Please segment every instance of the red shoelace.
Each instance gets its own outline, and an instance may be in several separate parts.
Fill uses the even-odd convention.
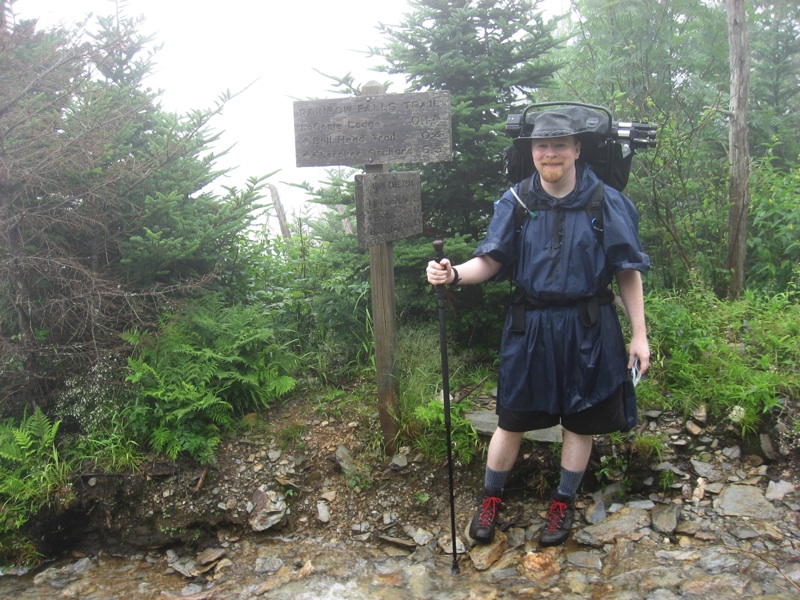
[[[567,504],[553,499],[548,516],[547,530],[553,532],[558,530],[566,514],[568,508]]]
[[[501,503],[501,499],[497,497],[485,497],[481,506],[481,512],[479,518],[480,525],[484,527],[488,527],[492,525],[496,516],[497,506]]]

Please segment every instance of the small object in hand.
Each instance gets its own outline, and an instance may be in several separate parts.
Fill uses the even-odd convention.
[[[638,358],[634,362],[631,373],[632,379],[633,387],[637,386],[641,379],[641,373]]]

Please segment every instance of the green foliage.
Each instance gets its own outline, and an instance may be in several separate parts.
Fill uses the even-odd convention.
[[[500,189],[506,185],[501,164],[502,149],[510,143],[506,136],[497,134],[503,128],[509,108],[520,103],[533,89],[546,84],[557,67],[549,52],[558,43],[552,38],[553,25],[544,22],[538,2],[527,0],[472,0],[468,1],[412,0],[405,22],[396,27],[381,25],[380,29],[389,41],[385,48],[372,50],[387,62],[380,70],[406,76],[407,91],[448,90],[451,94],[454,159],[450,162],[421,165],[422,188],[433,192],[423,195],[423,213],[426,225],[439,235],[455,232],[477,234],[482,231]]]
[[[659,472],[659,485],[664,493],[668,492],[676,481],[677,477],[673,471],[669,469],[666,469]]]
[[[435,461],[441,460],[447,456],[447,451],[444,406],[439,400],[433,400],[423,405],[419,405],[415,408],[409,426],[414,445],[428,460]],[[451,404],[451,427],[452,455],[454,460],[462,464],[469,465],[476,456],[478,441],[478,437],[472,425],[463,415],[468,406],[461,404]]]
[[[404,327],[398,334],[398,362],[401,372],[400,378],[403,383],[400,389],[398,424],[402,443],[409,443],[431,460],[438,460],[447,455],[444,406],[440,400],[442,379],[439,340],[436,328],[429,326],[414,327]],[[467,402],[451,404],[451,434],[454,459],[468,465],[474,458],[477,450],[478,437],[472,425],[463,414],[471,407]],[[467,357],[450,352],[449,361],[451,394],[455,391],[468,366]]]
[[[796,162],[788,169],[778,169],[774,155],[770,154],[755,164],[751,181],[750,224],[748,236],[748,248],[747,283],[750,288],[762,289],[768,292],[782,292],[790,289],[797,290],[800,286],[800,207],[797,200],[800,195],[800,166]]]
[[[136,346],[136,354],[128,360],[129,381],[137,386],[137,397],[124,411],[134,430],[147,440],[154,450],[173,458],[184,452],[203,463],[212,462],[222,433],[235,427],[234,415],[265,407],[292,390],[297,383],[292,375],[298,359],[279,338],[258,307],[226,306],[214,297],[208,297],[166,321],[158,335],[130,334],[127,339]]]
[[[32,562],[36,554],[22,530],[26,522],[46,505],[59,509],[67,504],[72,496],[70,485],[71,467],[61,456],[56,446],[56,437],[60,425],[59,421],[52,422],[38,407],[32,415],[25,415],[19,424],[10,419],[0,422],[0,560],[3,564]]]
[[[61,431],[70,461],[96,471],[121,472],[137,469],[142,459],[137,442],[133,439],[129,421],[123,416],[124,410],[133,397],[130,389],[121,381],[123,360],[118,355],[109,355],[100,358],[83,377],[74,377],[66,381],[56,403],[55,411],[62,423]]]
[[[693,292],[648,295],[646,301],[653,358],[650,376],[638,386],[649,400],[687,415],[700,405],[706,405],[713,417],[728,419],[745,434],[756,430],[764,414],[781,406],[783,396],[796,397],[800,389],[800,307],[786,294],[770,296],[748,291],[741,300],[723,302],[702,287]]]
[[[507,305],[510,300],[511,287],[508,282],[446,288],[446,298],[448,333],[455,344],[480,352],[493,352],[498,348]],[[410,323],[431,321],[438,322],[438,302],[435,288],[428,284],[424,273],[426,265],[433,257],[432,239],[416,238],[401,241],[395,244],[395,276],[397,288],[397,301],[403,322]],[[444,254],[456,265],[469,259],[478,242],[473,237],[456,234],[445,240]]]
[[[632,452],[643,460],[660,462],[662,459],[667,449],[667,445],[662,435],[656,434],[643,433],[634,435],[630,440]]]
[[[749,140],[755,154],[765,147],[769,147],[781,165],[796,164],[800,151],[800,72],[800,4],[783,0],[771,1],[759,0],[745,4],[750,39],[751,57],[750,108],[749,117],[750,123]]]
[[[213,166],[218,157],[210,148],[219,138],[208,126],[232,97],[224,93],[213,108],[179,115],[162,111],[155,93],[144,84],[151,67],[150,39],[137,33],[142,20],[118,16],[100,19],[88,29],[37,31],[35,21],[22,22],[4,34],[0,60],[3,84],[0,88],[0,162],[5,165],[0,215],[0,354],[3,358],[2,394],[13,412],[31,397],[45,398],[65,380],[82,374],[95,362],[98,352],[117,351],[121,332],[135,325],[149,327],[169,302],[202,289],[217,271],[230,267],[235,251],[259,207],[260,180],[253,179],[242,193],[230,188],[222,198],[206,190],[223,172]]]

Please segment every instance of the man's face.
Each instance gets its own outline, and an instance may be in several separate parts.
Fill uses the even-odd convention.
[[[535,167],[544,181],[550,183],[558,183],[565,174],[574,171],[574,165],[580,154],[580,142],[577,142],[574,136],[568,136],[544,139],[533,139],[532,144],[532,156]]]

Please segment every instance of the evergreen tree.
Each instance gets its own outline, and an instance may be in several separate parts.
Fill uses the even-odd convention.
[[[632,0],[622,3],[605,0],[576,0],[573,5],[577,15],[571,42],[564,55],[566,67],[558,73],[560,88],[555,94],[560,97],[569,96],[610,108],[617,120],[644,120],[659,125],[658,149],[638,154],[633,163],[633,173],[626,191],[640,209],[642,238],[653,263],[650,282],[667,287],[685,284],[691,273],[699,272],[722,294],[728,279],[723,268],[728,206],[727,117],[729,73],[726,14],[722,5],[694,0]]]
[[[204,190],[221,173],[213,167],[215,156],[207,148],[217,138],[208,128],[209,120],[224,106],[224,97],[216,108],[181,117],[160,110],[155,93],[142,85],[151,65],[144,49],[150,41],[137,33],[139,21],[102,19],[91,39],[83,30],[38,32],[34,22],[22,22],[1,39],[0,68],[4,78],[0,91],[0,259],[0,398],[44,398],[61,380],[121,345],[119,334],[127,328],[151,326],[162,302],[195,289],[220,269],[249,222],[259,194],[259,180],[252,180],[243,191],[233,189],[222,199]]]
[[[754,155],[764,155],[766,147],[773,148],[772,154],[784,165],[794,163],[800,156],[800,5],[792,1],[779,0],[772,2],[755,2],[748,15],[752,53],[751,58],[751,109],[750,138]]]
[[[386,59],[385,72],[405,75],[408,91],[450,91],[453,109],[453,161],[423,165],[421,169],[424,223],[438,235],[455,232],[479,234],[491,213],[491,203],[506,184],[501,162],[502,150],[511,140],[502,132],[507,115],[531,100],[536,89],[546,85],[558,67],[550,51],[558,45],[553,36],[554,24],[546,22],[536,0],[410,0],[411,11],[403,24],[397,27],[382,25],[381,29],[391,40],[384,49],[373,51]]]

